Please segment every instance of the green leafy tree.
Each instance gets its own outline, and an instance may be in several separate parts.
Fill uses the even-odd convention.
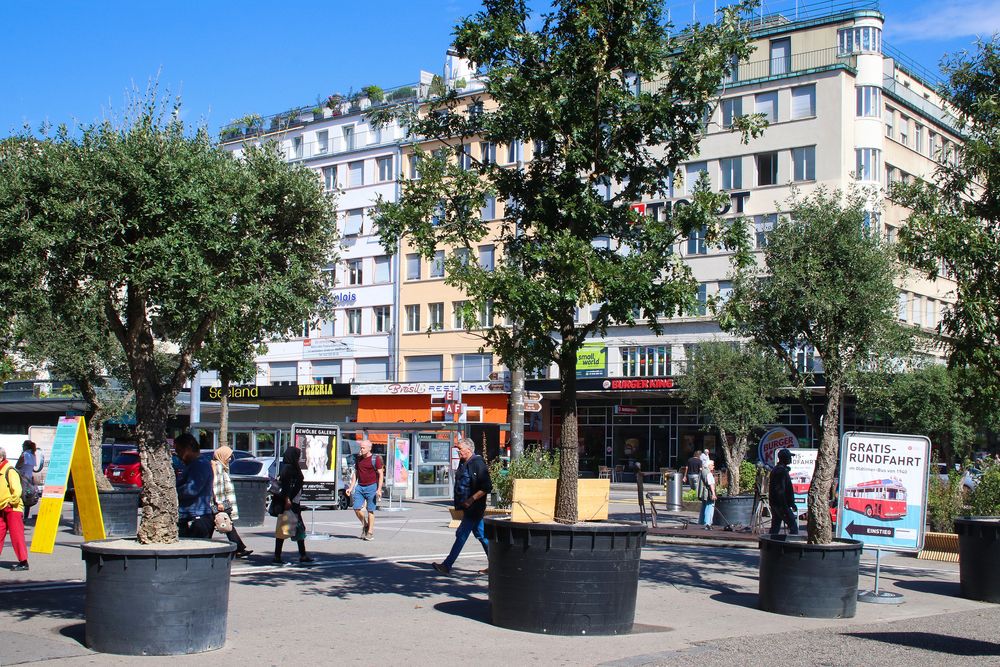
[[[657,318],[694,308],[697,285],[688,266],[669,249],[693,230],[706,228],[708,241],[734,249],[734,262],[749,262],[746,229],[740,220],[725,225],[716,214],[729,197],[710,193],[704,176],[689,205],[655,217],[640,216],[630,204],[667,192],[679,164],[695,154],[704,116],[713,106],[721,79],[735,59],[749,54],[743,4],[723,10],[715,24],[691,27],[678,36],[671,34],[659,1],[611,2],[592,0],[560,0],[549,13],[535,17],[521,0],[487,0],[484,10],[457,25],[455,47],[459,56],[477,64],[485,95],[496,104],[468,114],[469,99],[448,91],[420,110],[384,110],[371,114],[376,123],[399,117],[413,135],[427,138],[433,152],[418,151],[421,178],[404,182],[399,203],[379,202],[377,220],[384,247],[393,249],[403,237],[429,259],[439,247],[467,250],[488,236],[503,252],[494,267],[484,267],[457,254],[447,260],[447,281],[468,293],[471,313],[492,306],[497,324],[479,332],[508,367],[541,368],[554,362],[559,366],[562,427],[555,518],[562,523],[577,521],[578,430],[575,356],[588,337],[602,335],[610,324],[645,321],[659,333]],[[472,149],[480,140],[499,145],[533,146],[530,160],[520,169],[497,166]],[[488,194],[505,203],[503,221],[487,224],[479,214]],[[576,323],[577,308],[598,303],[592,322]]]
[[[958,127],[965,134],[963,146],[938,156],[940,163],[933,181],[894,185],[890,196],[913,211],[900,231],[900,240],[907,258],[935,279],[943,268],[957,282],[955,304],[943,317],[943,328],[949,339],[950,363],[954,366],[969,366],[978,369],[982,401],[995,403],[1000,395],[1000,273],[997,269],[1000,264],[1000,102],[997,97],[997,82],[1000,78],[1000,36],[994,35],[989,41],[978,41],[975,53],[963,52],[945,62],[943,69],[948,79],[939,92],[956,115]]]
[[[689,407],[700,411],[707,421],[707,426],[718,428],[728,474],[730,496],[741,492],[742,463],[748,451],[750,434],[757,428],[773,422],[777,415],[777,405],[774,401],[788,382],[786,369],[773,353],[739,344],[714,341],[698,345],[678,384],[685,402]]]
[[[122,350],[130,384],[135,393],[137,433],[144,484],[141,497],[143,514],[137,537],[146,544],[176,541],[177,500],[167,438],[167,418],[191,370],[193,362],[213,328],[274,273],[296,277],[296,293],[275,295],[287,303],[314,302],[325,290],[320,275],[334,234],[332,206],[311,170],[286,164],[273,146],[249,147],[239,159],[213,145],[205,128],[187,133],[177,106],[164,105],[152,94],[134,104],[124,120],[83,127],[75,136],[63,128],[53,136],[12,138],[0,143],[0,264],[0,284],[15,274],[10,265],[15,262],[32,278],[0,286],[5,294],[25,286],[24,299],[36,288],[58,296],[52,303],[71,303],[87,294],[100,301],[90,326],[112,334]]]
[[[865,191],[830,192],[820,188],[812,196],[791,200],[788,213],[771,233],[763,253],[764,265],[760,273],[743,273],[734,282],[734,292],[724,308],[723,326],[771,350],[784,362],[815,433],[823,433],[809,495],[808,538],[811,543],[828,543],[833,539],[828,509],[839,447],[839,413],[844,394],[865,373],[887,368],[909,349],[909,339],[896,318],[898,290],[894,282],[903,275],[892,248],[875,230],[868,231],[865,226],[867,199]],[[797,360],[797,351],[814,350],[821,362],[825,388],[822,427],[812,409],[808,387],[814,383],[812,373]]]

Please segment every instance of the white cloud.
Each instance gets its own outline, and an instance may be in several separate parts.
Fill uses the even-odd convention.
[[[994,32],[1000,32],[1000,0],[975,0],[971,2],[963,2],[959,0],[945,0],[941,2],[926,3],[915,7],[911,6],[907,11],[913,18],[887,19],[886,26],[887,37],[892,41],[899,43],[908,41],[943,40],[974,36],[990,37]]]

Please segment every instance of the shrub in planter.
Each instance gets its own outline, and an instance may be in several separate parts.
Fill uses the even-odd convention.
[[[509,508],[511,504],[514,479],[556,479],[559,475],[559,464],[556,453],[538,448],[529,448],[524,454],[506,465],[503,459],[496,459],[490,463],[490,474],[496,500],[494,506],[498,508]]]
[[[927,521],[931,531],[943,533],[954,533],[954,521],[956,517],[963,513],[962,490],[961,478],[957,471],[951,470],[946,481],[942,480],[935,476],[931,477],[928,487],[928,500]]]
[[[376,85],[371,85],[363,88],[362,91],[372,104],[376,104],[382,102],[384,99],[384,92],[382,88]]]
[[[971,513],[980,516],[1000,516],[1000,464],[992,463],[987,463],[976,487],[969,495]],[[961,490],[961,482],[956,471],[955,478],[959,493]]]
[[[416,96],[416,91],[414,87],[410,86],[404,86],[389,93],[386,99],[389,101],[394,101],[407,100]]]

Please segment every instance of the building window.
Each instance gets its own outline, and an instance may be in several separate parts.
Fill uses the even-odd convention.
[[[881,29],[873,26],[863,26],[838,30],[838,48],[840,55],[847,55],[861,53],[881,53],[882,48],[881,37]]]
[[[390,156],[377,158],[376,162],[379,182],[385,182],[393,180],[393,158]]]
[[[387,256],[378,256],[373,259],[375,264],[374,281],[377,284],[382,284],[390,282],[390,258]]]
[[[484,204],[480,211],[481,219],[485,221],[496,219],[496,199],[492,196],[486,196]]]
[[[440,302],[428,304],[429,314],[429,325],[431,330],[440,330],[444,328],[444,304]]]
[[[622,361],[622,376],[627,377],[651,377],[669,375],[670,363],[669,347],[665,346],[642,346],[640,347],[623,347],[619,349]]]
[[[885,132],[885,136],[891,139],[895,139],[894,124],[895,110],[886,105],[884,114]]]
[[[406,255],[406,280],[419,280],[421,277],[421,259],[419,253],[411,253]]]
[[[774,76],[786,74],[791,71],[791,49],[790,38],[770,40],[770,75]]]
[[[898,319],[905,322],[907,318],[908,304],[908,298],[906,292],[900,292],[898,296]]]
[[[317,153],[323,154],[328,152],[329,148],[329,133],[327,130],[317,131]]]
[[[514,141],[507,145],[506,154],[506,160],[507,164],[515,164],[520,158],[521,150],[521,146],[520,142]]]
[[[686,165],[685,169],[686,173],[685,184],[685,193],[689,195],[693,194],[698,180],[702,172],[707,172],[707,162],[699,162]]]
[[[468,114],[470,119],[477,119],[481,117],[483,113],[484,108],[482,102],[476,102],[468,105]]]
[[[364,161],[356,161],[349,163],[349,186],[352,187],[364,186]]]
[[[470,147],[465,145],[455,148],[459,167],[463,170],[470,170],[472,163],[472,159]]]
[[[491,142],[480,142],[480,151],[482,164],[492,164],[496,163],[496,145]]]
[[[792,149],[793,175],[793,181],[810,181],[815,180],[815,147],[811,146]]]
[[[860,148],[856,150],[856,179],[864,181],[876,181],[881,177],[880,154],[880,150],[872,148]]]
[[[344,236],[355,236],[361,234],[363,222],[363,209],[353,209],[346,212],[345,217],[344,231],[343,232]]]
[[[774,92],[760,93],[755,96],[755,113],[763,114],[768,123],[774,124],[778,119],[778,95],[775,90]]]
[[[465,329],[465,318],[464,314],[468,301],[455,301],[453,304],[453,328],[458,329]]]
[[[718,284],[718,300],[721,305],[726,303],[732,295],[733,291],[733,285],[731,281],[720,281]]]
[[[914,130],[914,147],[917,152],[923,154],[925,150],[925,127],[916,122]]]
[[[799,119],[813,117],[816,115],[816,89],[815,85],[795,87],[791,91],[791,112],[790,117],[793,119]]]
[[[921,301],[921,297],[915,294],[912,300],[912,312],[911,323],[916,326],[922,326],[922,319],[923,307]]]
[[[735,83],[739,81],[739,57],[734,55],[730,59],[728,67],[728,74],[723,76],[723,83]]]
[[[687,314],[690,316],[704,316],[707,312],[707,283],[699,283],[697,290],[697,301]]]
[[[405,306],[406,322],[406,327],[408,332],[416,332],[420,330],[420,305],[409,305]]]
[[[925,314],[924,325],[929,328],[933,328],[937,325],[935,318],[935,302],[929,298],[925,300]]]
[[[470,256],[470,250],[467,248],[459,248],[455,250],[455,256],[459,264],[463,266],[467,266],[469,262]]]
[[[327,166],[322,168],[322,172],[324,187],[325,191],[333,191],[337,186],[337,166]]]
[[[346,126],[342,128],[342,134],[345,151],[355,150],[355,128],[352,124],[351,126]]]
[[[353,259],[347,261],[348,285],[363,285],[363,259]]]
[[[270,382],[272,386],[289,386],[295,384],[297,380],[297,362],[273,362],[269,364],[269,370]]]
[[[755,248],[762,249],[768,245],[768,236],[777,222],[777,213],[773,214],[768,214],[755,216],[754,220],[755,234]]]
[[[757,174],[757,186],[763,186],[776,185],[778,182],[778,156],[777,152],[769,152],[755,155]]]
[[[706,241],[707,227],[702,227],[699,229],[693,230],[689,233],[687,249],[687,255],[707,254],[707,246]]]
[[[479,321],[479,326],[485,328],[494,326],[494,309],[492,301],[486,301],[480,306]]]
[[[939,135],[933,132],[929,132],[928,143],[928,156],[932,159],[938,160],[940,147]]]
[[[865,117],[880,118],[882,114],[881,88],[877,86],[857,86],[856,91],[857,102],[856,111],[856,117]]]
[[[735,119],[742,115],[742,97],[734,97],[721,100],[722,118],[722,126],[725,128],[731,128]]]
[[[457,381],[483,381],[488,380],[492,370],[492,354],[463,354],[454,356],[454,379]]]
[[[408,158],[409,166],[409,178],[415,180],[420,178],[419,169],[419,156],[415,154],[411,154]]]
[[[430,265],[430,271],[429,276],[432,278],[442,278],[445,274],[445,251],[441,250],[435,251],[435,253]]]
[[[303,138],[300,134],[300,136],[293,137],[292,142],[292,157],[298,159],[303,157]]]
[[[362,333],[361,324],[361,309],[348,309],[346,312],[348,327],[348,333],[357,335]]]
[[[406,357],[406,381],[411,382],[440,382],[443,378],[442,370],[443,362],[441,354],[431,356],[412,356]]]
[[[355,380],[359,382],[380,382],[389,379],[389,360],[385,357],[375,358],[356,359],[355,364]]]
[[[481,268],[487,271],[493,271],[494,267],[494,260],[495,250],[493,245],[483,245],[478,247],[479,263]]]
[[[900,115],[899,124],[899,141],[904,145],[909,146],[909,126],[910,122],[909,118],[903,115]]]
[[[721,182],[722,189],[727,190],[743,188],[742,179],[742,157],[733,157],[731,158],[724,158],[720,160]]]
[[[385,305],[381,306],[376,306],[373,308],[374,320],[374,331],[377,333],[389,333],[392,327],[391,318],[391,306]]]

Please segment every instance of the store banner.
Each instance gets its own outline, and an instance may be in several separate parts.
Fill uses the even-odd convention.
[[[603,377],[607,376],[607,347],[602,343],[597,344],[584,344],[577,352],[576,374],[578,378],[593,377]]]
[[[803,511],[806,506],[809,491],[818,455],[818,449],[790,448],[792,459],[788,469],[795,497],[795,502]],[[779,450],[775,450],[772,462],[772,466],[777,464],[777,454]]]
[[[919,551],[923,546],[929,469],[930,441],[925,436],[848,432],[842,437],[838,497],[837,537],[861,540],[867,546],[904,551]]]
[[[765,433],[759,442],[758,449],[758,459],[767,469],[772,469],[776,460],[776,453],[784,448],[793,449],[799,446],[798,440],[794,433],[784,427],[780,427],[769,430]]]

